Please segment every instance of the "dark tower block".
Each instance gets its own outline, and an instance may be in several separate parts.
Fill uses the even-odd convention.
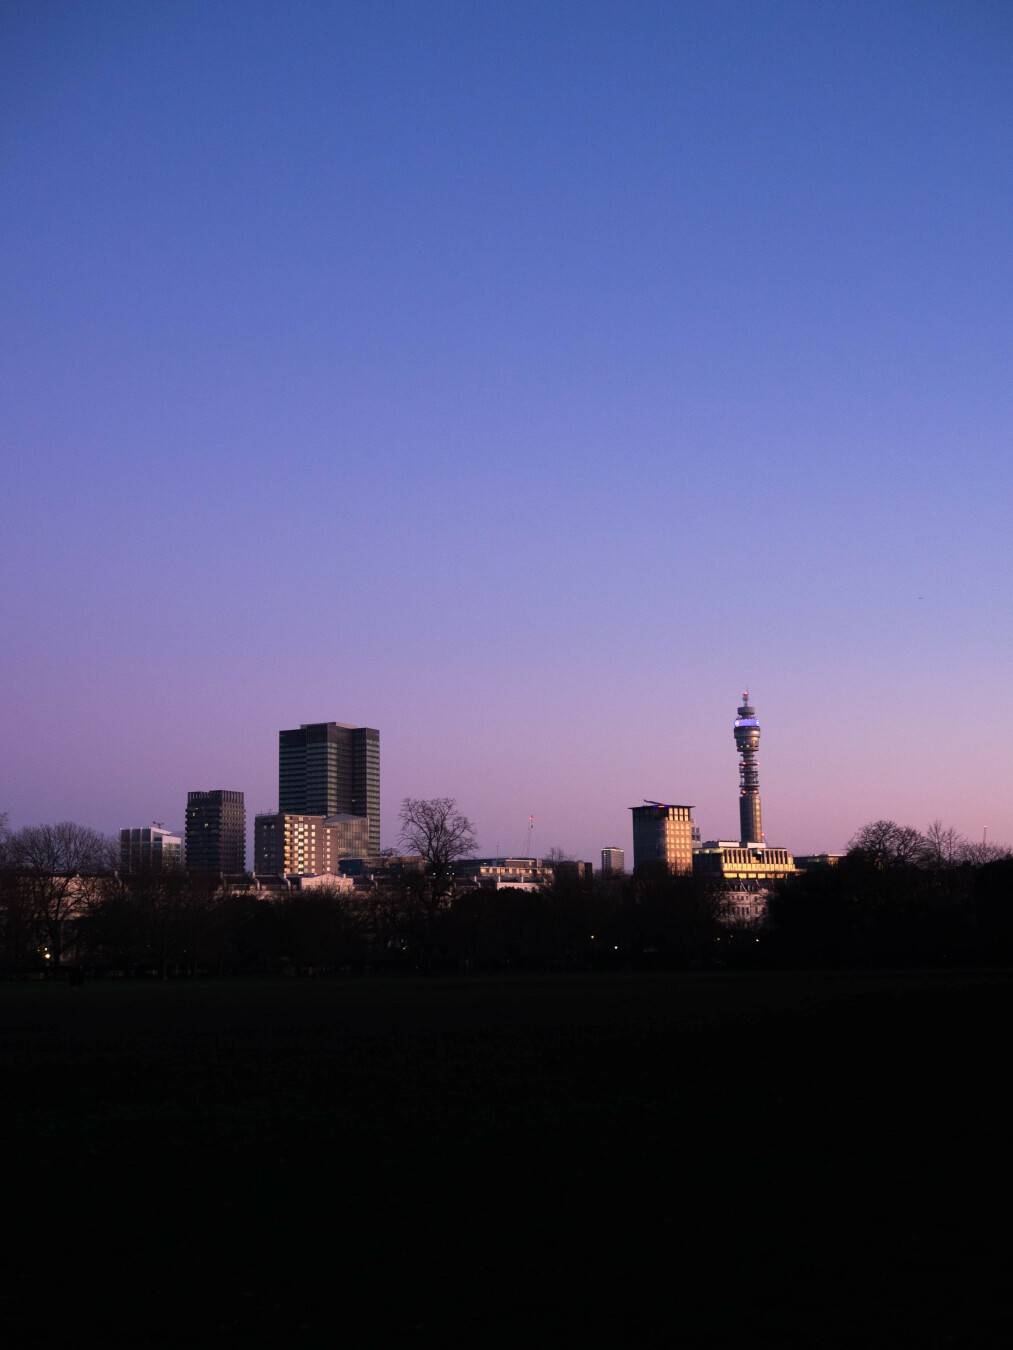
[[[755,709],[749,703],[748,690],[743,693],[743,705],[737,709],[738,715],[734,723],[734,737],[740,757],[740,840],[743,845],[763,842],[757,758],[760,738],[760,727],[755,714]]]
[[[319,724],[304,724],[297,729],[281,730],[279,744],[279,809],[281,813],[327,817],[339,814],[349,814],[369,818],[369,848],[372,853],[380,852],[380,791],[379,730],[332,722]]]
[[[188,792],[185,832],[185,861],[187,869],[224,874],[242,874],[245,870],[245,814],[244,795],[241,791],[212,790]]]

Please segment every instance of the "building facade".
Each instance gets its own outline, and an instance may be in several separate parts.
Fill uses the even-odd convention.
[[[324,817],[340,815],[365,817],[368,821],[369,853],[380,853],[380,751],[378,730],[334,722],[302,725],[298,729],[282,730],[279,735],[279,813]]]
[[[693,822],[692,807],[651,801],[632,809],[634,869],[663,865],[673,874],[690,874],[693,870],[693,844],[699,841],[699,833]]]
[[[259,814],[255,817],[254,872],[259,875],[294,876],[332,875],[338,873],[339,859],[350,856],[361,857],[369,853],[369,822],[366,817],[347,815],[324,816],[279,812]]]
[[[294,893],[322,890],[349,895],[355,890],[355,884],[352,878],[337,874],[325,874],[317,876],[299,876],[265,875],[255,875],[251,880],[249,893],[261,899],[272,900],[282,899]]]
[[[156,823],[148,827],[120,829],[120,872],[125,875],[151,871],[177,870],[182,864],[182,839],[180,835],[164,828]]]
[[[702,877],[727,882],[750,881],[767,882],[795,874],[796,869],[793,857],[789,850],[761,845],[745,845],[736,841],[709,841],[700,845],[694,852],[694,873]]]
[[[554,874],[552,864],[537,858],[496,857],[483,859],[475,858],[458,861],[453,866],[454,879],[459,888],[504,889],[508,888],[532,891],[551,884]]]
[[[245,837],[246,829],[244,795],[241,791],[217,790],[189,792],[187,801],[185,835],[187,869],[234,875],[245,873]]]
[[[324,823],[332,841],[332,854],[335,858],[376,856],[371,839],[371,818],[349,814],[337,814],[324,818]]]
[[[724,920],[733,924],[756,924],[764,920],[771,883],[794,874],[797,868],[789,850],[760,844],[744,845],[739,841],[707,841],[694,852],[694,873],[701,878],[718,884],[722,893]]]
[[[589,860],[565,859],[546,859],[546,865],[551,867],[554,879],[566,879],[584,884],[590,884],[593,879],[593,865]]]
[[[601,851],[601,872],[603,876],[623,874],[625,868],[625,855],[623,849],[613,846],[606,846]]]

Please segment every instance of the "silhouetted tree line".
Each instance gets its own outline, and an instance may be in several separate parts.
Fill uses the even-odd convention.
[[[893,967],[1009,964],[1013,959],[1013,857],[1006,846],[972,843],[937,821],[924,833],[882,819],[862,827],[849,842],[847,853],[836,866],[806,871],[777,884],[771,894],[763,941],[764,964],[845,967],[864,966]]]
[[[79,826],[37,827],[49,847],[30,854],[26,830],[5,836],[0,857],[0,968],[10,972],[66,970],[68,965],[97,972],[166,977],[198,974],[542,970],[598,969],[619,965],[702,966],[720,933],[720,896],[710,885],[665,874],[591,881],[562,866],[553,885],[534,892],[516,889],[455,891],[445,872],[409,871],[364,889],[323,888],[263,895],[198,872],[167,871],[120,877],[115,871],[113,843]]]
[[[434,910],[416,874],[385,881],[368,890],[313,889],[263,896],[221,885],[215,878],[177,873],[90,879],[82,904],[64,921],[63,960],[88,971],[162,977],[253,973],[413,972],[606,969],[618,965],[702,966],[719,931],[717,902],[697,882],[684,878],[630,879],[608,887],[560,882],[538,891],[515,889],[464,891]],[[0,888],[0,962],[7,971],[57,969],[36,916],[19,903],[22,879],[7,873]]]
[[[880,820],[858,831],[840,864],[803,873],[774,886],[764,927],[736,927],[726,922],[723,892],[708,881],[646,870],[632,876],[582,878],[575,869],[559,868],[552,885],[533,892],[519,889],[455,891],[446,876],[409,871],[366,889],[287,891],[266,897],[205,874],[169,871],[121,877],[113,869],[114,843],[81,826],[62,824],[0,834],[0,968],[8,972],[65,971],[68,965],[99,972],[167,977],[199,974],[555,970],[581,970],[758,966],[903,966],[1007,964],[1013,961],[1013,856],[1003,847],[970,844],[937,824],[924,833]]]

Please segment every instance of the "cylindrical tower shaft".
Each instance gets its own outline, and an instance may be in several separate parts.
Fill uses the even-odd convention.
[[[755,714],[755,710],[749,703],[748,690],[743,693],[743,705],[738,708],[738,715],[734,723],[734,737],[740,756],[740,790],[739,799],[741,844],[763,843],[757,757],[760,738],[760,727]]]

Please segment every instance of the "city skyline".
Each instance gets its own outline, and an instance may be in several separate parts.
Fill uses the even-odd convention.
[[[735,751],[738,769],[738,789],[734,813],[737,818],[735,826],[745,843],[746,819],[759,820],[759,808],[758,801],[748,808],[742,806],[742,785],[745,780],[746,772],[740,759],[742,728],[748,725],[754,754],[758,741],[759,723],[756,717],[756,710],[749,703],[748,694],[743,694],[744,704],[736,709],[738,716],[733,725],[735,733]],[[523,823],[523,836],[517,848],[501,850],[498,846],[492,850],[495,854],[507,854],[515,856],[543,856],[551,850],[561,848],[572,856],[589,860],[602,855],[610,846],[606,844],[600,845],[595,849],[581,849],[560,845],[559,840],[555,838],[552,843],[545,843],[536,834],[534,813],[530,813]],[[320,733],[337,730],[349,733],[358,733],[359,739],[368,736],[377,747],[379,743],[379,733],[374,729],[333,722],[303,724],[302,730],[316,732],[319,740]],[[386,823],[383,836],[385,849],[394,847],[398,835],[397,814],[404,796],[415,795],[410,793],[398,795],[396,802],[390,802],[381,812],[381,817]],[[821,844],[809,849],[791,846],[789,851],[800,854],[807,853],[832,853],[842,851],[847,842],[847,838],[837,846]],[[255,815],[280,816],[276,805],[269,810],[253,812],[246,826],[247,850],[252,854],[253,846],[253,819]],[[727,834],[702,828],[699,815],[693,815],[696,832],[710,838],[733,838],[735,830]],[[628,823],[629,809],[618,819],[627,819],[626,830],[629,837],[619,849],[631,852],[635,847],[635,829]],[[670,807],[658,799],[642,798],[644,807],[659,807],[665,810],[687,811],[694,808]],[[91,821],[83,820],[77,822],[98,829],[114,838],[123,835],[124,827],[117,827],[107,830]],[[10,827],[17,828],[25,824],[38,824],[47,822],[19,820],[16,813],[8,812]],[[280,742],[284,748],[286,737],[291,739],[295,733],[283,730],[275,734],[275,746]],[[497,845],[504,832],[496,822],[488,833],[496,836]],[[164,800],[165,794],[152,784],[150,794],[151,798],[160,797]],[[1007,840],[998,836],[993,829],[990,842],[1003,845]],[[847,837],[857,832],[861,824],[869,823],[874,817],[870,815],[857,824]],[[490,851],[483,846],[483,837],[480,833],[477,855]],[[201,792],[189,791],[187,799],[207,795]],[[749,765],[749,777],[755,775],[755,760]],[[972,843],[980,837],[972,833],[965,835]],[[277,796],[281,796],[279,778],[276,770],[275,781],[279,789]],[[164,830],[162,822],[153,819],[153,824]],[[614,832],[617,836],[622,832],[617,824]],[[181,833],[185,831],[185,823],[178,827]],[[987,832],[986,826],[981,837],[984,842]],[[459,801],[457,805],[463,809],[466,804]],[[729,798],[732,779],[729,773]],[[186,812],[185,807],[181,813],[185,822]],[[373,771],[378,775],[378,762]],[[366,773],[364,760],[361,771]],[[281,751],[283,765],[285,751]],[[952,825],[953,821],[943,821],[948,825]],[[169,810],[168,817],[172,818],[173,813]],[[639,803],[635,810],[642,809]],[[238,796],[244,796],[241,789]]]
[[[645,799],[691,803],[705,838],[740,837],[728,709],[746,687],[763,713],[763,832],[797,854],[839,850],[866,821],[888,817],[922,830],[937,817],[972,839],[1013,840],[1013,797],[994,724],[1005,709],[1009,630],[1013,295],[1007,224],[1013,199],[1013,10],[986,1],[960,7],[633,3],[473,5],[220,4],[200,9],[115,1],[105,6],[14,6],[0,36],[7,209],[0,230],[9,277],[0,309],[5,497],[0,805],[15,826],[70,818],[111,835],[154,819],[181,830],[187,792],[204,783],[243,790],[249,816],[277,810],[277,729],[336,716],[383,731],[382,840],[394,843],[401,797],[452,796],[476,825],[483,855],[630,850],[629,805]]]

